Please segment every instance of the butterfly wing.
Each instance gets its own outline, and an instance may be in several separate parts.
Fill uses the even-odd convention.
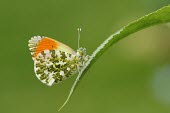
[[[55,83],[58,83],[64,80],[71,75],[72,75],[76,72],[77,68],[76,61],[77,63],[77,57],[75,55],[71,54],[68,53],[63,51],[57,50],[45,50],[38,54],[34,61],[34,67],[35,73],[38,79],[45,84],[49,86],[50,86]]]
[[[32,37],[30,41],[29,39],[29,48],[31,52],[32,57],[34,61],[34,70],[37,77],[40,81],[49,86],[50,86],[54,83],[57,83],[65,79],[69,76],[76,72],[77,68],[77,66],[76,64],[78,60],[73,49],[72,49],[66,45],[60,42],[47,37],[46,37],[34,36],[36,37]]]
[[[29,40],[29,44],[28,44],[33,60],[37,57],[38,54],[45,50],[58,50],[66,52],[71,54],[75,54],[75,51],[71,48],[64,44],[60,42],[50,38],[42,36],[43,37],[39,36],[35,36],[33,37]]]

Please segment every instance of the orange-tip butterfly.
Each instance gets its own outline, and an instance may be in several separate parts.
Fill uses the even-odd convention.
[[[58,41],[48,37],[42,36],[35,36],[31,38],[28,43],[29,49],[31,53],[33,61],[34,61],[34,68],[35,74],[40,81],[45,84],[49,86],[51,86],[56,83],[58,83],[66,79],[70,76],[74,74],[82,68],[85,63],[89,58],[88,54],[87,56],[86,53],[86,49],[84,48],[79,48],[79,38],[78,41],[78,49],[76,53],[73,49],[66,45]],[[80,39],[80,29],[78,29],[78,36]]]

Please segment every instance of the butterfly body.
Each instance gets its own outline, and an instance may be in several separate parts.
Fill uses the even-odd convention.
[[[74,74],[81,69],[81,68],[89,58],[88,54],[87,56],[86,53],[86,49],[84,48],[79,48],[76,53],[73,49],[72,49],[66,45],[60,42],[47,37],[46,37],[34,36],[36,37],[32,37],[28,45],[31,52],[32,57],[34,62],[34,70],[37,77],[40,81],[49,86],[53,85],[54,83],[58,83],[66,79],[70,76]]]

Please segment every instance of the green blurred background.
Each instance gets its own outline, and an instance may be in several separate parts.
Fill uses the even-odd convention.
[[[0,43],[1,41],[0,47],[1,51],[0,56],[0,90],[0,113],[56,113],[65,100],[76,77],[76,75],[65,81],[60,84],[49,87],[41,83],[35,76],[33,69],[33,62],[27,46],[30,37],[39,35],[42,36],[48,36],[58,40],[77,50],[77,28],[82,27],[81,38],[81,46],[87,48],[87,52],[89,55],[111,34],[115,32],[125,25],[142,16],[158,9],[170,3],[170,0],[85,0],[1,0],[0,3]],[[84,77],[66,107],[60,113],[170,113],[170,24],[163,24],[146,29],[132,35],[116,44],[103,54]]]

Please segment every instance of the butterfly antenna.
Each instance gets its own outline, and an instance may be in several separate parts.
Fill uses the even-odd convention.
[[[76,29],[78,30],[78,49],[80,46],[80,36],[81,28]]]

